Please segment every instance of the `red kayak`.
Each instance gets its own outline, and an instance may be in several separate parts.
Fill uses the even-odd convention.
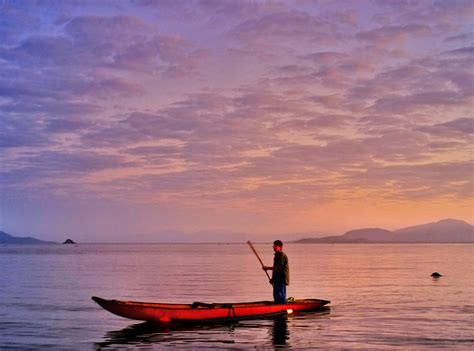
[[[278,304],[268,301],[241,303],[211,303],[211,304],[196,302],[192,304],[181,304],[153,303],[130,301],[107,300],[95,296],[91,298],[103,308],[108,311],[119,316],[131,319],[146,321],[165,322],[206,321],[233,320],[253,318],[282,314],[287,314],[300,311],[310,311],[320,309],[325,305],[330,303],[330,301],[315,299],[307,299],[295,300],[286,304]]]

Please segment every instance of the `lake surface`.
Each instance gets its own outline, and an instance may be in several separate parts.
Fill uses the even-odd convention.
[[[105,298],[157,302],[235,302],[272,300],[272,289],[256,258],[246,244],[101,244],[16,246],[0,245],[0,349],[54,349],[63,350],[116,349],[170,349],[179,348],[202,349],[212,348],[231,349],[433,349],[474,349],[474,244],[287,244],[283,249],[289,256],[291,279],[287,295],[297,298],[317,298],[331,300],[330,308],[319,312],[298,314],[224,324],[180,325],[163,326],[123,319],[102,309],[90,299],[94,295]],[[257,244],[256,248],[265,263],[271,266],[273,253],[271,244]],[[434,270],[444,275],[437,280],[429,276]]]

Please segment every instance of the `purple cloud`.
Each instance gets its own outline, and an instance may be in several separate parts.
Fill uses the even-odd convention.
[[[390,44],[400,44],[408,38],[415,38],[425,36],[431,34],[431,30],[429,26],[424,25],[420,25],[412,24],[414,25],[396,26],[387,26],[367,31],[363,31],[356,34],[356,38],[361,40],[366,41],[378,47],[383,47]]]
[[[67,180],[82,175],[86,175],[92,172],[100,171],[110,169],[117,169],[134,164],[115,155],[103,155],[92,152],[61,152],[45,151],[33,155],[29,154],[20,156],[17,162],[26,166],[22,167],[17,167],[11,170],[3,170],[0,177],[5,181],[4,185],[7,187],[13,185],[27,188],[29,182],[42,181],[48,183],[53,187],[56,179],[60,179]]]
[[[43,120],[26,115],[20,115],[21,119],[15,114],[10,115],[9,113],[0,112],[0,148],[6,148],[28,147],[32,148],[43,147],[53,144],[51,136],[43,132]]]
[[[418,130],[443,138],[451,138],[460,141],[464,139],[470,144],[470,140],[471,134],[474,134],[474,118],[460,118],[450,121],[444,123],[440,123],[429,126],[420,126]]]
[[[438,127],[445,128],[453,130],[464,133],[473,134],[474,132],[474,118],[470,117],[472,118],[463,118],[455,119],[455,120],[443,123],[434,125],[434,127]]]
[[[468,56],[472,56],[474,53],[474,46],[469,46],[471,47],[466,47],[460,48],[453,50],[446,51],[442,53],[442,55],[457,56],[464,56],[464,55]]]
[[[294,37],[298,37],[303,40],[312,40],[324,43],[333,43],[337,40],[341,39],[342,35],[333,23],[317,17],[312,14],[305,12],[287,10],[284,12],[276,12],[263,15],[257,18],[253,18],[242,22],[231,31],[231,34],[242,41],[254,45],[260,43],[265,45],[265,41],[272,42],[277,45],[273,38],[279,38],[288,39]]]
[[[473,34],[471,33],[464,33],[462,34],[456,35],[448,37],[445,40],[444,38],[444,42],[448,43],[453,42],[457,42],[472,41],[473,37]]]
[[[400,114],[413,111],[420,107],[441,106],[445,107],[454,106],[460,104],[465,104],[469,102],[469,99],[463,93],[440,91],[427,91],[425,92],[419,93],[408,96],[398,95],[387,95],[377,100],[372,108],[376,113],[388,112]]]

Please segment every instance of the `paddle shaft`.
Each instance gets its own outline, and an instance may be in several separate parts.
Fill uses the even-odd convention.
[[[255,249],[250,241],[247,241],[247,243],[250,247],[256,256],[260,263],[263,269],[264,265],[263,262]],[[264,270],[269,280],[270,282],[271,280],[271,279],[267,271],[265,270]]]

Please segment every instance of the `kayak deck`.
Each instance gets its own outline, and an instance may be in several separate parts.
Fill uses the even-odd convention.
[[[153,303],[147,302],[129,301],[109,300],[93,296],[92,299],[103,308],[112,313],[125,318],[146,321],[168,322],[175,321],[181,322],[188,321],[206,321],[231,320],[253,318],[304,311],[317,310],[330,303],[330,301],[317,299],[304,299],[298,300],[285,304],[276,304],[270,301],[231,303],[208,303],[196,302],[192,304]]]

